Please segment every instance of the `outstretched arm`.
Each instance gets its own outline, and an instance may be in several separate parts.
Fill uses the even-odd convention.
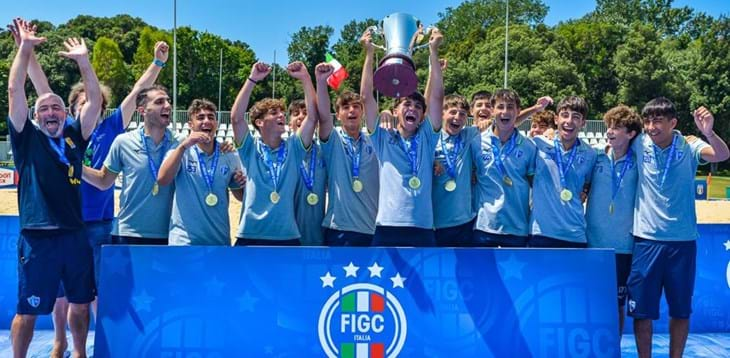
[[[252,67],[250,75],[245,81],[235,100],[233,107],[231,110],[231,124],[233,125],[234,135],[234,143],[237,145],[241,145],[243,138],[245,138],[248,132],[248,125],[245,120],[245,115],[252,92],[256,84],[267,76],[272,70],[270,66],[262,62],[257,62]]]
[[[20,40],[20,45],[14,59],[9,73],[8,84],[8,91],[9,101],[8,101],[10,121],[16,132],[21,132],[24,126],[27,121],[28,111],[27,99],[24,87],[27,73],[29,58],[35,46],[47,40],[42,37],[37,37],[35,33],[32,29],[23,28],[19,23],[20,19],[16,18],[14,23],[19,32]]]
[[[82,78],[86,100],[80,111],[80,123],[83,138],[88,139],[93,131],[101,114],[102,98],[101,91],[98,79],[89,60],[88,50],[83,39],[73,38],[69,38],[65,42],[66,51],[60,51],[59,54],[64,57],[74,60],[78,64]]]
[[[536,104],[530,107],[520,111],[515,124],[515,127],[519,126],[523,121],[532,115],[540,112],[544,111],[547,106],[553,103],[553,99],[549,96],[545,96],[539,98],[536,103]]]
[[[428,80],[429,88],[429,93],[426,99],[428,103],[428,112],[432,127],[436,131],[440,131],[442,126],[442,113],[444,93],[443,76],[441,65],[438,56],[438,48],[443,40],[443,36],[439,30],[434,28],[431,32],[429,43],[429,49],[430,53],[429,60],[429,76]]]
[[[52,92],[46,76],[37,60],[35,53],[32,51],[29,59],[27,73],[35,89],[38,96]],[[15,24],[9,24],[7,27],[13,37],[16,47],[20,47],[20,36]],[[22,26],[27,29],[33,32],[37,32],[37,26],[25,20],[18,18],[18,26]]]
[[[368,30],[366,30],[361,37],[360,41],[366,51],[366,55],[362,70],[360,94],[364,104],[364,113],[366,121],[366,125],[369,133],[372,133],[376,130],[376,126],[378,114],[378,105],[373,92],[373,74],[374,52],[375,48],[372,42],[372,33]]]
[[[317,106],[319,117],[319,127],[318,131],[320,140],[327,141],[333,129],[334,125],[331,109],[331,102],[327,87],[327,78],[333,73],[334,69],[330,64],[324,63],[319,63],[315,69],[317,101]]]
[[[167,43],[163,41],[160,41],[155,44],[153,61],[135,84],[132,90],[124,99],[121,103],[120,107],[122,111],[123,119],[123,127],[126,128],[130,122],[136,109],[136,98],[140,91],[153,85],[157,79],[162,69],[165,65],[168,59],[169,51],[169,47]]]
[[[294,78],[300,81],[303,88],[305,104],[307,112],[307,115],[298,129],[298,134],[305,148],[309,148],[312,143],[314,132],[318,119],[315,90],[310,76],[305,65],[300,60],[287,65],[287,72]]]

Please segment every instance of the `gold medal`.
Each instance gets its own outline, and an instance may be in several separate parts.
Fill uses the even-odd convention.
[[[421,186],[421,182],[419,178],[415,176],[414,176],[409,179],[408,183],[411,189],[417,189]]]
[[[512,186],[513,184],[511,178],[506,175],[504,176],[503,177],[503,182],[508,186]]]
[[[156,181],[153,185],[151,192],[153,196],[155,196],[157,195],[159,191],[159,187],[157,182]]]
[[[210,193],[206,196],[205,201],[205,202],[208,206],[212,206],[211,207],[216,205],[218,201],[218,199],[216,195],[212,193]]]
[[[445,183],[445,190],[449,192],[453,192],[456,188],[457,187],[456,183],[452,178]]]
[[[362,191],[363,190],[363,186],[362,182],[358,179],[354,179],[352,183],[352,188],[354,192],[358,193]]]
[[[73,178],[74,174],[74,169],[73,165],[69,165],[68,174],[68,176],[69,178]]]
[[[609,214],[611,214],[612,215],[614,211],[614,206],[612,201],[609,206]]]
[[[280,195],[276,191],[272,191],[270,194],[270,200],[273,204],[277,204],[278,203],[280,199]]]
[[[308,204],[313,206],[317,204],[319,200],[318,195],[315,193],[309,193],[306,198],[308,203]]]
[[[563,189],[560,193],[560,199],[566,202],[570,201],[572,199],[573,195],[571,191],[567,189]]]

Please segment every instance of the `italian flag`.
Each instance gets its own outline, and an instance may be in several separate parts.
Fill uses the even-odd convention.
[[[348,74],[346,70],[337,60],[333,58],[331,54],[327,53],[326,56],[326,62],[331,65],[334,69],[333,73],[327,78],[327,82],[329,86],[330,86],[336,90],[338,90],[341,84],[348,76]]]
[[[342,313],[380,313],[384,312],[385,306],[385,301],[383,296],[372,292],[364,292],[353,292],[346,295],[340,300]],[[343,343],[340,347],[340,357],[347,358],[381,358],[385,357],[385,350],[384,343]]]

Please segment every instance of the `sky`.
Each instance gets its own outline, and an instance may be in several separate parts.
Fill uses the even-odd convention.
[[[298,1],[286,0],[262,1],[220,0],[177,0],[177,26],[190,26],[195,29],[210,32],[231,40],[238,40],[248,43],[259,58],[270,63],[276,50],[278,63],[283,62],[290,37],[303,26],[329,25],[335,29],[332,44],[336,41],[343,26],[353,19],[382,18],[393,12],[406,12],[418,17],[426,26],[438,21],[438,13],[449,7],[455,7],[463,1],[457,0],[352,1],[348,0],[335,1],[309,0]],[[24,1],[3,0],[2,13],[8,23],[14,17],[19,16],[29,19],[40,19],[59,25],[79,15],[109,17],[119,14],[127,14],[141,18],[150,25],[165,29],[173,29],[173,0],[78,0],[74,1],[34,0],[31,7]],[[550,8],[544,23],[551,25],[574,18],[579,18],[595,8],[595,0],[542,0]],[[713,16],[730,15],[730,0],[675,0],[675,6],[688,6]]]

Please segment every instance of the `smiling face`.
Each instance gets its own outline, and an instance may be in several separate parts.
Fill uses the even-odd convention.
[[[514,129],[515,123],[520,110],[518,104],[513,101],[502,99],[497,99],[494,104],[494,109],[493,107],[494,115],[495,125],[499,133],[511,133]]]
[[[481,98],[483,99],[478,99],[474,101],[471,107],[471,114],[474,119],[477,123],[484,121],[488,121],[491,117],[493,109],[489,98]]]
[[[289,113],[289,127],[292,132],[296,131],[301,126],[304,119],[306,118],[307,114],[306,108],[292,108]]]
[[[585,124],[585,119],[581,113],[568,109],[563,109],[559,111],[556,121],[561,142],[572,142],[577,138],[578,134]]]
[[[398,119],[398,126],[403,129],[406,134],[410,136],[415,133],[420,125],[423,118],[425,108],[423,103],[421,101],[415,100],[409,97],[401,100],[399,104],[395,108],[394,113]]]
[[[282,108],[275,107],[270,109],[260,118],[255,120],[256,125],[259,129],[262,135],[280,136],[286,132],[286,117],[284,112]]]
[[[351,136],[355,136],[360,130],[361,126],[361,119],[363,111],[362,104],[359,102],[349,102],[351,103],[346,103],[338,107],[336,115],[338,119],[341,123],[346,133]]]
[[[191,115],[188,123],[190,127],[193,132],[202,132],[207,133],[210,138],[214,139],[218,125],[215,111],[205,108],[204,108],[197,111]]]
[[[143,116],[144,120],[146,126],[165,128],[170,124],[172,109],[170,99],[165,91],[155,89],[147,92],[147,100],[143,107],[139,109]]]
[[[57,138],[62,137],[63,133],[63,127],[66,117],[66,109],[63,101],[59,96],[49,93],[39,97],[36,103],[35,108],[34,117],[38,122],[39,127],[43,133],[50,137]]]
[[[666,143],[671,142],[673,135],[673,131],[677,123],[677,118],[669,118],[666,116],[651,116],[643,119],[644,130],[656,145],[663,145]]]
[[[442,111],[443,125],[444,130],[450,135],[457,135],[464,127],[466,123],[468,114],[466,109],[456,106],[446,108]]]

